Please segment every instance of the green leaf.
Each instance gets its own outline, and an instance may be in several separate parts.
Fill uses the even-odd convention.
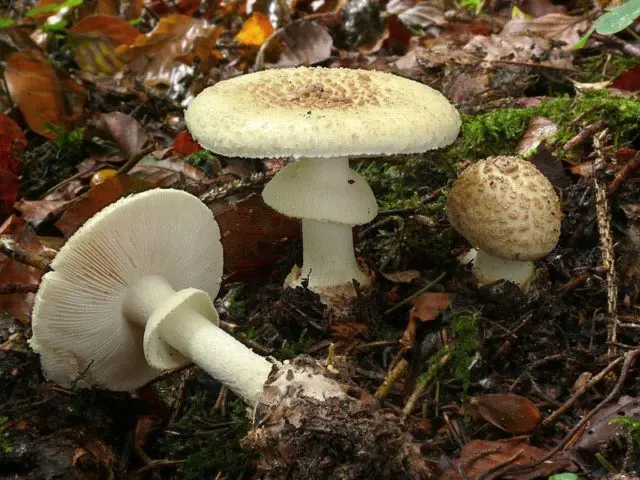
[[[598,33],[604,35],[609,35],[617,33],[623,30],[632,24],[636,18],[640,16],[640,0],[628,0],[626,3],[606,13],[596,20],[593,26]]]
[[[581,49],[585,47],[591,35],[595,30],[595,26],[592,26],[580,39],[573,47],[573,48],[577,50]]]
[[[572,473],[559,473],[561,474],[556,474],[548,478],[550,479],[547,480],[579,480],[579,478],[576,474]]]
[[[51,4],[33,8],[27,11],[26,16],[29,17],[33,17],[45,13],[56,13],[60,12],[64,8],[73,8],[82,5],[84,0],[66,0],[62,3],[58,4]]]
[[[0,18],[0,29],[5,28],[7,28],[13,25],[14,24],[14,20],[9,18],[1,17]]]

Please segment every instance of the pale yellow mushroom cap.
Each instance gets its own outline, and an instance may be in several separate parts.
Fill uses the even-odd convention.
[[[260,158],[265,157],[324,157],[418,153],[448,145],[454,141],[459,132],[460,120],[458,112],[441,93],[423,84],[388,73],[363,70],[298,67],[299,68],[262,71],[220,82],[206,89],[194,99],[185,114],[186,123],[193,137],[204,147],[216,153],[231,156]]]
[[[454,184],[448,196],[446,211],[451,224],[458,231],[474,246],[496,257],[509,260],[534,260],[545,256],[555,247],[560,235],[562,213],[559,200],[552,185],[546,177],[529,162],[515,157],[497,156],[480,161],[465,170]]]

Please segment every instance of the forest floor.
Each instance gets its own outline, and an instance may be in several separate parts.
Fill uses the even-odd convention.
[[[224,233],[225,275],[216,304],[224,328],[257,352],[283,360],[305,353],[322,360],[332,348],[353,366],[353,380],[402,420],[441,479],[544,478],[596,478],[637,471],[640,455],[640,376],[633,362],[640,351],[638,295],[640,266],[640,49],[638,21],[616,36],[593,34],[582,50],[573,47],[607,5],[568,2],[564,7],[545,0],[525,0],[519,4],[396,0],[210,2],[43,1],[0,4],[0,61],[4,67],[0,94],[0,234],[48,260],[91,215],[122,196],[156,187],[184,189],[210,205]],[[187,134],[182,110],[203,88],[224,79],[263,68],[305,65],[384,70],[425,83],[443,92],[462,113],[461,135],[452,146],[423,154],[351,160],[351,165],[369,181],[381,209],[376,219],[355,229],[356,255],[376,272],[376,286],[353,299],[346,315],[333,315],[313,292],[303,288],[282,290],[283,279],[302,256],[299,221],[282,217],[261,202],[260,190],[283,163],[280,159],[250,160],[222,157],[202,150]],[[250,426],[244,403],[193,365],[168,373],[133,393],[61,388],[44,379],[37,355],[29,349],[31,309],[42,271],[0,254],[0,479],[145,478],[156,479],[251,478],[258,456],[239,447]],[[470,270],[456,259],[470,247],[446,220],[445,202],[453,181],[466,166],[492,155],[525,156],[551,181],[561,199],[563,215],[561,237],[553,252],[536,263],[536,279],[525,292],[508,281],[477,287]]]

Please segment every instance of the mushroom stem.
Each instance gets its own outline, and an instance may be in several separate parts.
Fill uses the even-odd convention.
[[[353,225],[302,219],[303,253],[303,264],[301,270],[301,278],[309,278],[309,288],[350,283],[355,279],[361,284],[369,284],[369,278],[359,267],[355,257],[353,245]]]
[[[185,295],[185,301],[175,301],[177,295],[184,291],[176,292],[164,277],[158,276],[145,276],[129,289],[122,307],[125,318],[147,329],[150,316],[169,303],[175,304],[171,311],[180,308],[179,317],[169,315],[158,324],[160,339],[240,396],[251,405],[255,405],[271,370],[272,364],[263,357],[255,353],[217,326],[218,319],[213,309],[211,310],[213,318],[208,318],[188,305],[189,298]],[[147,361],[157,368],[150,359],[147,353]]]
[[[480,285],[494,282],[502,279],[510,281],[524,288],[534,275],[534,263],[530,261],[507,260],[495,257],[478,248],[473,260],[473,271],[477,280]]]

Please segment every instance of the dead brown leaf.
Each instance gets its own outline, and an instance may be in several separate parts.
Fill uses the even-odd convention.
[[[253,12],[249,18],[244,23],[241,29],[235,37],[235,40],[241,45],[249,47],[259,48],[275,30],[269,19],[265,14],[258,12]]]
[[[277,36],[283,49],[276,63],[266,66],[291,67],[303,65],[313,65],[325,61],[331,56],[331,52],[333,45],[333,39],[325,27],[317,23],[304,20],[300,20],[291,23]]]
[[[540,421],[541,415],[534,403],[527,399],[518,395],[512,394],[486,394],[475,397],[471,397],[469,403],[483,419],[497,427],[509,433],[527,433],[532,431],[536,428]]]
[[[557,132],[557,125],[551,120],[545,117],[536,116],[531,118],[527,127],[520,141],[516,150],[517,154],[526,156],[536,149],[542,142],[552,137]]]
[[[149,136],[139,122],[132,116],[119,112],[97,114],[92,120],[92,125],[102,131],[106,132],[116,143],[127,159],[133,158],[143,147],[149,139]]]
[[[64,200],[43,200],[33,201],[23,200],[16,203],[15,208],[22,214],[22,218],[35,227],[37,227],[44,222],[51,220],[55,214],[63,209],[69,202]]]
[[[579,17],[575,17],[559,13],[551,13],[538,18],[530,19],[522,16],[511,19],[504,27],[501,33],[503,35],[525,35],[539,37],[564,43],[563,49],[568,50],[572,50],[574,45],[577,43],[581,36],[589,27],[589,22]]]
[[[284,245],[300,236],[300,224],[298,220],[286,217],[265,205],[260,195],[253,195],[230,206],[219,207],[223,210],[216,214],[216,219],[220,226],[222,243],[224,251],[224,266],[225,272],[234,278],[251,279],[265,271],[269,274],[274,263],[285,254]]]
[[[501,475],[501,468],[492,472],[497,467],[507,464],[514,465],[522,465],[530,463],[547,454],[547,450],[530,445],[521,440],[504,442],[481,440],[473,440],[465,445],[460,454],[460,458],[456,463],[466,479],[473,479],[482,476],[486,480],[494,480],[500,478],[511,480],[531,480],[542,477],[547,477],[569,465],[569,461],[561,454],[555,455],[549,460],[541,463],[532,470],[510,474]],[[463,478],[453,466],[440,476],[440,480],[462,480]]]
[[[381,273],[382,276],[389,281],[395,283],[401,283],[408,284],[420,278],[420,272],[416,270],[408,270],[404,271],[389,273]]]
[[[38,285],[43,272],[35,268],[31,267],[0,254],[0,286],[17,285]],[[6,220],[0,227],[0,234],[8,235],[24,249],[37,253],[41,253],[45,250],[40,243],[33,229],[23,220],[13,215]],[[0,315],[5,313],[14,316],[24,323],[29,323],[35,297],[35,293],[15,293],[13,294],[0,294]]]
[[[410,318],[419,320],[423,322],[427,322],[436,319],[441,312],[450,306],[453,298],[452,294],[447,293],[429,292],[425,292],[412,300],[413,307],[409,314]]]
[[[116,48],[116,52],[121,60],[128,64],[129,69],[140,76],[148,87],[166,86],[173,87],[189,74],[189,66],[183,63],[180,59],[185,58],[194,50],[198,38],[207,38],[211,36],[218,37],[219,31],[205,20],[178,14],[172,14],[162,18],[152,31],[144,35],[140,35],[132,45],[122,45]],[[201,60],[205,62],[211,61],[206,54]]]

